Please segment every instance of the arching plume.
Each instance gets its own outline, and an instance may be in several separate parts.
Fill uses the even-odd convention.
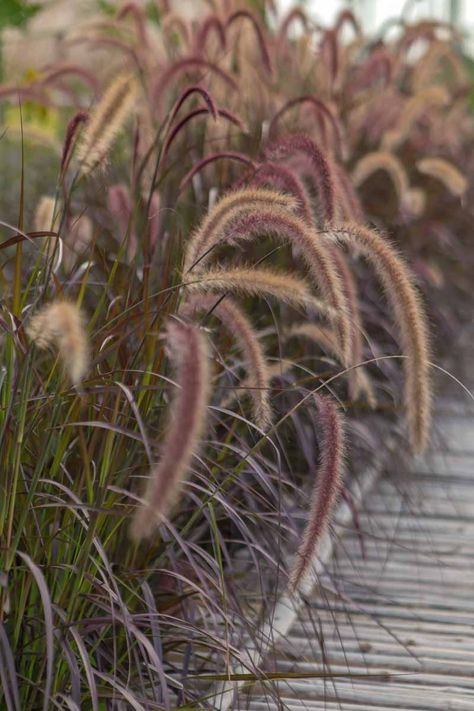
[[[179,187],[180,192],[191,182],[192,178],[208,165],[218,160],[234,160],[243,163],[248,166],[253,167],[255,163],[246,155],[236,151],[221,151],[207,156],[198,162],[184,177],[181,181]]]
[[[327,396],[315,396],[318,411],[319,441],[320,460],[317,472],[317,476],[312,495],[308,520],[296,557],[295,563],[290,575],[289,586],[292,591],[296,592],[310,573],[320,542],[328,527],[340,489],[342,481],[342,472],[344,457],[344,435],[341,415],[338,411],[335,402]]]
[[[314,297],[308,285],[305,281],[285,272],[277,272],[248,265],[228,268],[217,268],[199,273],[198,280],[185,282],[184,286],[187,291],[203,293],[238,293],[251,296],[266,297],[273,297],[282,302],[297,307],[307,306],[334,318],[334,313],[332,309]]]
[[[339,275],[333,263],[326,245],[322,241],[316,231],[296,215],[285,209],[276,206],[269,209],[257,208],[235,217],[229,226],[228,232],[223,235],[219,233],[222,243],[229,243],[252,240],[265,235],[273,235],[284,241],[288,241],[294,245],[310,270],[314,286],[320,291],[326,304],[331,308],[337,319],[336,327],[340,338],[342,351],[345,355],[345,364],[350,361],[350,326],[346,301]],[[211,240],[208,247],[212,246]]]
[[[292,209],[296,206],[293,198],[273,190],[255,189],[242,189],[244,190],[233,191],[222,197],[212,210],[208,212],[201,225],[192,235],[186,250],[183,271],[184,275],[192,268],[196,269],[198,260],[200,266],[204,255],[220,240],[223,232],[222,225],[227,226],[229,217],[234,215],[236,211],[252,209],[258,206],[269,207],[276,205]]]
[[[346,157],[347,151],[343,130],[340,120],[336,117],[332,109],[326,102],[311,95],[304,95],[288,101],[273,117],[270,123],[269,130],[270,137],[273,138],[277,131],[277,126],[280,119],[289,111],[295,107],[304,104],[308,104],[315,109],[316,116],[322,120],[324,124],[328,124],[331,128],[333,146],[336,154],[342,159]]]
[[[413,126],[424,114],[430,111],[435,107],[438,108],[448,106],[450,98],[449,94],[444,86],[436,85],[427,88],[412,96],[406,103],[404,109],[401,113],[398,125],[385,133],[382,142],[382,148],[388,151],[395,151],[409,136]]]
[[[287,159],[298,153],[308,160],[311,166],[320,191],[320,198],[324,211],[326,220],[330,222],[334,219],[335,213],[335,192],[334,181],[329,161],[325,154],[312,139],[302,134],[297,134],[279,139],[271,143],[265,151],[265,155],[271,160],[280,160]]]
[[[85,129],[77,154],[77,158],[84,173],[90,172],[97,164],[105,158],[110,148],[131,112],[136,100],[137,88],[135,81],[130,75],[120,75],[109,87],[93,111]]]
[[[161,74],[152,92],[152,100],[155,105],[163,99],[162,94],[168,86],[177,76],[199,70],[215,75],[231,88],[236,91],[238,86],[233,77],[222,69],[216,64],[205,59],[199,56],[188,56],[177,61]]]
[[[412,448],[416,453],[424,450],[428,441],[431,419],[432,395],[429,370],[430,352],[427,320],[411,274],[399,255],[385,238],[373,230],[353,223],[337,225],[329,234],[338,239],[344,241],[362,251],[367,260],[372,264],[383,286],[389,302],[393,310],[400,333],[403,352],[406,357],[404,361],[405,379],[405,405]]]
[[[387,173],[390,177],[393,183],[399,201],[402,203],[409,190],[409,179],[404,167],[400,160],[394,155],[387,151],[375,151],[367,154],[359,160],[354,169],[352,175],[352,180],[355,187],[359,187],[375,172],[381,170]]]
[[[206,413],[209,396],[209,383],[210,379],[208,349],[204,336],[196,326],[183,324],[174,321],[168,324],[167,335],[167,342],[170,358],[175,368],[178,387],[171,406],[170,418],[162,449],[160,462],[153,468],[150,474],[144,497],[145,503],[136,513],[131,526],[130,535],[136,541],[151,537],[156,527],[169,513],[189,469],[192,456],[196,452],[206,419]]]
[[[417,170],[422,174],[427,175],[440,181],[453,196],[460,197],[468,190],[468,182],[464,175],[449,161],[439,158],[427,158],[419,160],[416,164]]]
[[[227,29],[239,19],[244,19],[248,21],[254,29],[257,41],[263,62],[264,66],[270,74],[272,70],[270,55],[266,42],[263,29],[258,21],[250,11],[243,9],[239,9],[232,13],[227,19],[225,25]]]
[[[65,301],[56,301],[46,305],[33,316],[26,328],[27,334],[38,348],[45,349],[53,346],[57,348],[61,362],[67,375],[75,386],[79,386],[87,371],[89,364],[89,347],[82,314],[75,304]]]
[[[206,311],[217,317],[233,337],[242,353],[246,368],[245,386],[249,388],[249,394],[252,399],[253,407],[253,415],[255,423],[260,429],[266,429],[271,423],[272,416],[269,396],[270,378],[264,352],[253,326],[245,314],[230,297],[221,298],[209,295],[195,295],[186,302],[185,307],[180,310],[180,314],[191,315],[196,311]]]

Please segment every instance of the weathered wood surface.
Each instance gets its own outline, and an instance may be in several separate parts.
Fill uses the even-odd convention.
[[[393,470],[380,479],[360,507],[359,531],[352,525],[336,529],[337,543],[315,588],[286,636],[266,658],[265,669],[296,674],[321,673],[344,675],[336,678],[301,678],[255,685],[232,702],[232,708],[259,711],[263,709],[369,711],[474,709],[474,410],[467,397],[439,401],[433,443],[427,456],[414,462],[411,472]]]

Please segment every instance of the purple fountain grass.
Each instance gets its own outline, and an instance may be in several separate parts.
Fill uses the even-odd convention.
[[[151,196],[148,214],[149,245],[149,259],[151,259],[158,244],[162,225],[161,206],[161,198],[159,193],[155,191]]]
[[[137,237],[134,231],[130,229],[131,225],[130,223],[133,212],[133,207],[129,189],[123,184],[117,184],[110,187],[107,194],[107,206],[108,210],[119,226],[123,236],[127,235],[127,260],[130,264],[136,256],[138,246],[138,242]]]
[[[26,329],[27,334],[38,348],[45,349],[54,345],[58,350],[60,359],[65,371],[73,384],[79,386],[85,375],[89,366],[89,347],[87,335],[84,328],[84,318],[76,305],[67,301],[56,301],[46,305],[32,317]]]
[[[404,262],[388,241],[376,231],[354,223],[337,225],[330,231],[329,235],[359,249],[373,266],[383,286],[389,302],[394,312],[396,322],[400,332],[402,347],[406,357],[404,361],[405,379],[405,393],[404,397],[411,444],[414,452],[422,452],[426,447],[429,437],[432,403],[432,391],[430,379],[430,350],[427,320],[420,298],[414,285],[414,279]]]
[[[198,162],[182,179],[179,186],[179,192],[182,192],[187,185],[191,182],[193,177],[201,171],[205,167],[210,164],[219,160],[235,160],[253,168],[255,165],[254,161],[245,154],[235,151],[220,151],[207,156]]]
[[[93,111],[82,136],[82,140],[77,153],[77,157],[83,173],[88,173],[104,159],[116,137],[122,128],[136,102],[137,84],[130,74],[125,74],[117,77],[110,85]]]
[[[380,170],[386,172],[392,180],[398,198],[401,204],[409,191],[409,178],[401,161],[393,154],[388,151],[382,150],[368,153],[357,162],[352,173],[352,181],[355,187],[359,187],[374,173]]]
[[[182,106],[191,95],[198,94],[203,98],[208,108],[209,113],[215,118],[217,118],[217,106],[211,93],[203,87],[198,85],[191,85],[185,89],[176,101],[170,112],[168,120],[169,127],[173,122]]]
[[[117,219],[123,231],[127,229],[128,224],[132,211],[132,204],[129,190],[125,184],[121,183],[110,187],[107,194],[107,206],[109,211]]]
[[[278,30],[277,41],[277,47],[281,47],[288,39],[288,32],[289,28],[295,21],[299,21],[303,28],[303,30],[307,32],[310,24],[309,19],[305,11],[300,7],[293,7],[286,15],[283,19]]]
[[[205,425],[209,394],[210,372],[208,350],[205,337],[196,326],[171,321],[167,329],[167,342],[170,359],[175,367],[178,389],[173,400],[169,422],[162,449],[161,461],[151,470],[144,497],[145,503],[135,514],[130,530],[131,538],[137,542],[152,536],[156,527],[167,517],[176,499],[189,469],[192,457],[196,451]]]
[[[248,182],[251,186],[272,188],[294,196],[298,203],[297,214],[309,223],[312,223],[313,219],[310,198],[304,184],[297,174],[288,167],[278,163],[267,161],[257,166],[254,174]]]
[[[339,35],[342,29],[345,24],[349,24],[353,29],[356,35],[360,37],[363,35],[361,26],[359,22],[353,12],[349,9],[343,9],[339,14],[336,21],[334,28],[336,33]]]
[[[131,14],[133,18],[137,32],[137,36],[142,46],[146,48],[148,45],[148,38],[146,16],[144,9],[136,2],[132,1],[124,4],[119,10],[117,14],[117,19],[121,20]]]
[[[450,85],[454,88],[460,87],[465,88],[471,86],[471,82],[467,73],[467,68],[465,63],[458,52],[454,51],[452,44],[444,41],[436,40],[431,45],[423,57],[419,60],[414,68],[411,82],[413,91],[415,95],[431,85],[436,85],[436,77],[441,65],[448,66],[450,70]]]
[[[210,116],[208,108],[196,108],[186,114],[170,131],[165,140],[162,153],[164,158],[166,156],[172,144],[176,137],[188,123],[196,117],[203,115]],[[215,121],[217,120],[217,114],[212,116]]]
[[[330,83],[328,87],[332,87],[332,93],[334,93],[334,88],[337,84],[340,65],[338,33],[333,29],[327,29],[323,34],[320,46],[320,54],[323,61],[323,64],[328,66]]]
[[[196,55],[203,51],[206,46],[208,37],[212,31],[217,37],[220,43],[221,49],[225,50],[227,46],[227,42],[225,28],[223,23],[218,16],[213,14],[207,17],[201,24],[196,33],[194,51]]]
[[[256,333],[251,323],[245,314],[233,300],[228,297],[218,300],[210,295],[201,295],[193,297],[186,302],[185,307],[180,310],[180,315],[204,310],[216,316],[228,330],[235,340],[243,355],[246,371],[245,387],[249,389],[249,393],[253,404],[253,417],[256,425],[263,430],[267,429],[271,424],[272,414],[269,396],[270,378],[268,367],[263,349]]]
[[[303,280],[285,272],[277,272],[272,270],[243,265],[243,266],[224,268],[216,268],[200,272],[198,280],[183,282],[183,286],[189,292],[210,293],[238,293],[261,298],[271,296],[282,302],[295,307],[309,307],[331,318],[335,319],[336,315],[331,307],[317,299],[313,294],[308,284]]]
[[[330,255],[340,275],[343,289],[345,293],[345,302],[350,323],[351,363],[356,364],[362,361],[362,322],[359,307],[359,302],[355,280],[344,256],[337,247],[331,247]],[[303,183],[292,170],[278,164],[269,163],[260,165],[251,182],[269,184],[273,183],[277,187],[288,192],[296,197],[301,206],[299,213],[309,224],[313,224],[314,219],[312,213],[309,196]],[[349,378],[351,394],[355,399],[365,387],[367,381],[360,368],[350,371]],[[334,351],[341,363],[344,363],[344,357],[340,346]],[[348,209],[347,213],[351,216],[352,210]]]
[[[290,210],[295,208],[295,202],[292,197],[273,190],[247,188],[230,192],[223,196],[208,213],[198,228],[192,235],[187,246],[184,260],[183,273],[185,274],[202,262],[209,250],[220,241],[225,228],[235,215],[236,211],[239,215],[241,210],[253,209],[257,206],[269,208],[274,205],[284,207]]]
[[[350,363],[350,340],[351,326],[348,317],[347,305],[340,277],[334,264],[327,247],[313,228],[296,215],[283,208],[274,206],[270,210],[257,207],[253,210],[235,218],[227,235],[224,236],[227,243],[249,240],[267,234],[276,236],[280,239],[287,240],[294,245],[308,267],[312,277],[314,285],[321,293],[324,301],[332,310],[336,318],[336,325],[339,335],[345,365]]]
[[[72,117],[67,126],[65,139],[63,147],[60,169],[61,175],[63,175],[69,163],[72,154],[73,148],[78,136],[78,134],[81,128],[89,119],[89,114],[83,111],[79,111]]]
[[[389,151],[394,151],[400,147],[409,137],[416,122],[424,115],[436,108],[440,108],[448,106],[450,102],[450,96],[445,86],[439,85],[433,85],[422,90],[408,99],[404,105],[404,109],[400,114],[399,122],[394,128],[385,132],[382,142],[382,148]]]
[[[35,231],[48,231],[53,229],[53,222],[55,213],[56,203],[55,198],[45,195],[40,198],[36,207],[34,215],[34,227]]]
[[[277,125],[282,116],[295,107],[306,103],[311,105],[315,110],[317,118],[321,118],[323,123],[328,123],[331,127],[333,135],[333,141],[336,155],[341,159],[346,159],[347,155],[347,148],[341,123],[327,103],[323,100],[310,95],[304,95],[291,100],[285,103],[281,109],[273,116],[269,126],[269,134],[271,138],[274,138],[277,132]]]
[[[238,9],[227,18],[225,24],[226,30],[239,19],[245,19],[250,23],[254,30],[264,66],[270,75],[272,72],[272,66],[270,54],[267,45],[263,30],[261,25],[254,15],[250,11],[243,9]]]
[[[155,106],[163,101],[163,93],[170,83],[176,79],[177,75],[184,74],[193,70],[195,71],[199,69],[204,70],[218,77],[233,90],[238,90],[238,85],[231,75],[214,63],[197,55],[182,58],[170,66],[161,74],[152,91],[152,102]]]
[[[335,216],[335,187],[330,163],[323,150],[321,150],[313,140],[304,134],[296,134],[290,136],[278,139],[270,144],[265,151],[265,155],[271,160],[283,160],[298,154],[302,154],[312,167],[314,176],[319,189],[321,203],[324,210],[326,222],[331,222]]]
[[[36,207],[34,215],[34,228],[36,232],[48,232],[56,228],[55,222],[57,219],[60,211],[55,198],[45,195],[40,198]],[[59,242],[59,237],[49,235],[46,239],[46,247],[45,252],[47,259],[51,259],[56,252],[57,248],[60,247]]]
[[[385,86],[389,87],[395,68],[395,64],[394,59],[384,47],[380,47],[379,49],[372,53],[366,61],[362,64],[357,73],[353,87],[359,91],[368,88],[377,81],[379,86],[380,77],[383,77]]]
[[[298,591],[311,571],[320,541],[327,530],[337,499],[342,483],[342,473],[344,457],[344,433],[342,419],[335,403],[330,397],[319,395],[315,397],[318,410],[318,421],[320,433],[319,444],[320,460],[317,473],[317,477],[312,495],[308,521],[299,547],[296,555],[296,560],[289,579],[289,589],[294,592]]]
[[[172,143],[176,137],[181,131],[186,124],[196,117],[203,115],[209,115],[207,108],[196,108],[181,119],[173,128],[168,135],[164,144],[162,153],[164,158],[166,156]],[[216,122],[220,118],[224,118],[241,129],[242,131],[245,128],[243,122],[236,116],[230,112],[224,109],[217,109],[215,117]]]
[[[318,344],[323,350],[341,360],[341,351],[336,332],[330,328],[319,324],[306,322],[291,326],[284,334],[286,340],[294,338],[304,337]]]
[[[446,160],[441,158],[427,158],[417,161],[416,166],[418,172],[436,179],[442,183],[453,196],[458,197],[462,197],[468,189],[468,182],[466,178],[453,164]]]
[[[79,77],[90,86],[95,94],[97,93],[100,85],[98,78],[93,72],[79,65],[71,64],[61,64],[63,65],[58,65],[46,72],[46,76],[41,80],[44,85],[48,85],[53,83],[58,79],[68,75],[71,75]]]
[[[363,209],[355,190],[346,172],[339,163],[333,162],[332,168],[335,181],[338,200],[338,206],[346,217],[344,217],[344,221],[351,221],[363,223],[364,219]]]
[[[351,363],[356,366],[362,362],[363,358],[363,343],[362,339],[363,331],[362,320],[359,307],[359,299],[357,285],[356,281],[344,255],[336,245],[331,250],[331,255],[338,271],[341,277],[343,288],[345,294],[351,331],[350,341],[351,347]],[[361,366],[351,370],[349,374],[349,391],[352,398],[357,400],[362,391],[367,391],[367,387],[368,381]],[[367,392],[369,400],[373,400],[371,394]]]

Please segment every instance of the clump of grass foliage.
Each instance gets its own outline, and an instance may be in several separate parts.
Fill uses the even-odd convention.
[[[442,335],[457,327],[456,297],[469,291],[469,255],[464,240],[469,218],[468,176],[472,167],[470,93],[458,35],[435,22],[403,23],[392,33],[368,39],[351,13],[344,11],[332,28],[319,27],[299,8],[279,18],[271,5],[228,1],[209,4],[209,13],[192,22],[158,2],[156,11],[131,1],[115,10],[110,4],[59,40],[63,58],[74,44],[74,59],[41,67],[18,88],[7,81],[0,89],[6,128],[0,140],[5,153],[3,213],[0,414],[2,469],[0,576],[0,705],[7,709],[168,709],[206,707],[206,689],[199,677],[228,672],[242,660],[237,641],[243,629],[251,636],[254,617],[268,605],[278,576],[296,592],[310,570],[346,476],[356,476],[391,431],[409,437],[413,451],[423,451],[429,439],[432,404],[430,321]],[[90,58],[98,50],[102,59],[91,69]]]

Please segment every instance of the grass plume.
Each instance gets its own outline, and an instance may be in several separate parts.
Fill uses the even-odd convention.
[[[230,192],[226,195],[209,211],[199,227],[192,235],[187,246],[184,261],[183,273],[185,274],[199,263],[201,268],[205,256],[214,245],[218,243],[222,236],[223,230],[223,225],[227,225],[228,221],[238,212],[259,207],[271,207],[276,205],[292,209],[296,206],[293,198],[273,190],[257,189],[251,188]]]
[[[210,371],[207,345],[204,336],[196,326],[173,321],[168,324],[167,333],[167,342],[170,358],[175,368],[178,387],[172,404],[170,418],[162,450],[161,461],[151,470],[145,493],[145,504],[136,512],[130,528],[130,536],[136,541],[151,537],[156,527],[169,513],[188,471],[193,454],[197,449],[205,423],[209,392]]]
[[[256,333],[251,323],[246,315],[235,302],[229,297],[217,300],[215,296],[207,295],[199,295],[189,300],[184,311],[192,314],[196,310],[208,312],[217,317],[233,337],[242,353],[245,362],[246,372],[245,386],[248,387],[253,406],[253,415],[255,423],[260,429],[265,430],[271,423],[272,415],[269,397],[270,377],[264,351]]]
[[[32,317],[26,329],[27,335],[39,349],[45,349],[54,346],[58,351],[62,365],[73,385],[79,386],[87,372],[89,365],[89,349],[88,338],[84,326],[84,317],[76,305],[67,301],[56,301],[46,305]]]
[[[323,208],[326,221],[331,222],[335,215],[335,200],[336,194],[333,175],[330,162],[324,151],[309,137],[303,134],[295,134],[288,137],[283,137],[272,142],[266,149],[265,154],[271,160],[282,160],[291,158],[298,154],[309,163],[319,191],[321,204]]]
[[[325,302],[335,315],[337,319],[337,328],[346,364],[350,361],[350,335],[351,327],[347,313],[347,305],[342,283],[329,251],[314,228],[309,225],[296,215],[284,209],[277,207],[273,207],[269,210],[257,209],[252,212],[236,218],[226,239],[229,243],[254,239],[263,235],[274,235],[283,240],[289,241],[296,249],[306,264],[310,271],[314,287],[319,290]]]
[[[427,319],[414,283],[414,279],[406,265],[388,241],[376,231],[353,223],[337,225],[330,234],[339,239],[360,250],[373,266],[383,286],[389,302],[393,310],[400,333],[403,350],[406,357],[404,362],[405,376],[405,393],[404,397],[411,444],[414,452],[423,452],[428,442],[431,421],[432,395],[429,370],[430,350]]]
[[[359,160],[352,173],[352,180],[355,187],[361,186],[371,175],[380,170],[386,172],[390,177],[394,185],[399,200],[402,202],[409,190],[409,179],[404,167],[400,160],[390,152],[382,150],[369,153]]]
[[[82,172],[87,173],[104,160],[117,136],[122,129],[135,104],[137,93],[137,86],[135,81],[128,73],[117,77],[110,85],[92,112],[77,152],[77,156]]]
[[[320,462],[318,468],[316,482],[312,494],[308,522],[304,531],[302,539],[296,555],[296,561],[290,575],[289,586],[292,591],[297,591],[310,573],[320,541],[327,529],[341,486],[344,455],[344,434],[341,416],[334,401],[328,396],[315,396],[318,410],[318,424],[321,435],[319,441]]]
[[[328,306],[314,297],[308,285],[305,281],[285,272],[276,272],[268,269],[256,268],[250,265],[227,268],[217,268],[206,271],[199,274],[199,280],[188,282],[184,285],[188,292],[210,293],[236,293],[250,296],[265,297],[273,297],[281,302],[296,307],[308,306],[324,314],[333,314]]]
[[[453,196],[460,197],[465,194],[468,188],[468,182],[464,175],[450,162],[441,158],[426,158],[418,161],[416,165],[418,171],[423,174],[439,180]]]

